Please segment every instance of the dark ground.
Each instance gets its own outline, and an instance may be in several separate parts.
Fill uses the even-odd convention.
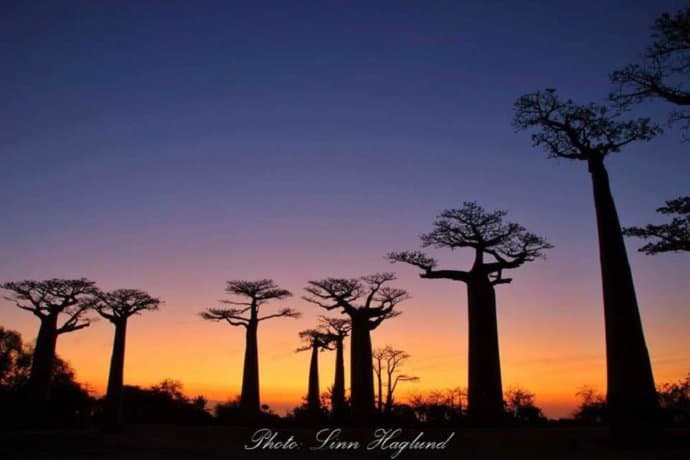
[[[342,451],[310,451],[307,447],[319,444],[314,439],[316,430],[277,429],[281,440],[291,435],[305,446],[294,451],[274,450],[244,450],[243,446],[249,443],[254,430],[244,428],[141,425],[128,427],[125,433],[104,435],[94,430],[66,431],[2,432],[0,436],[0,459],[109,459],[144,460],[171,459],[189,460],[200,459],[328,459],[368,458],[389,459],[395,451],[367,450],[363,446],[374,438],[371,430],[345,430],[341,436],[342,440],[359,440],[363,444],[358,450]],[[649,460],[690,459],[690,429],[669,430],[662,447],[632,448],[615,447],[606,441],[606,430],[597,428],[551,428],[473,429],[459,428],[412,430],[405,433],[400,439],[410,439],[423,430],[427,440],[446,438],[454,431],[455,435],[444,451],[404,451],[397,458],[402,459],[601,459]]]

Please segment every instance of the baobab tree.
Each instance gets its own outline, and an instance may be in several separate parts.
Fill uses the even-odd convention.
[[[612,73],[610,77],[615,86],[610,96],[614,103],[623,108],[648,100],[661,100],[675,107],[669,118],[670,123],[679,122],[683,123],[684,139],[688,141],[690,134],[690,113],[687,109],[690,104],[690,6],[673,14],[664,13],[656,19],[652,33],[653,43],[645,50],[640,63],[629,65]]]
[[[666,201],[666,205],[657,209],[657,212],[667,215],[675,215],[669,223],[661,224],[657,225],[649,224],[644,227],[630,227],[623,230],[625,236],[631,236],[652,240],[637,250],[648,255],[669,252],[686,252],[690,251],[690,195],[672,200]]]
[[[331,404],[334,417],[342,417],[345,407],[345,382],[344,359],[344,340],[349,335],[351,328],[351,324],[349,320],[344,318],[333,318],[324,316],[320,316],[320,328],[330,335],[334,343],[336,354],[335,362],[334,381],[331,393]]]
[[[133,289],[119,289],[108,292],[97,292],[93,298],[93,307],[98,314],[113,324],[115,330],[105,402],[105,412],[104,429],[109,430],[118,430],[122,425],[122,404],[126,333],[128,321],[131,316],[147,311],[157,310],[162,301],[157,298],[152,297],[144,291]]]
[[[283,308],[275,313],[260,316],[260,308],[272,300],[281,300],[291,296],[292,292],[280,288],[270,279],[254,281],[235,280],[227,282],[226,292],[238,296],[240,300],[224,300],[220,302],[234,306],[230,308],[210,308],[199,314],[203,319],[216,322],[224,321],[233,326],[241,326],[245,328],[246,338],[242,385],[240,400],[240,410],[245,417],[252,419],[258,417],[260,410],[259,376],[257,332],[259,323],[268,319],[284,317],[291,318],[297,318],[301,316],[299,312],[291,308]]]
[[[448,248],[452,250],[467,248],[474,251],[474,262],[469,270],[435,269],[437,261],[420,251],[391,252],[387,257],[393,262],[403,262],[422,269],[421,278],[430,279],[446,279],[463,282],[467,285],[469,342],[468,373],[468,415],[476,424],[499,424],[504,415],[496,309],[495,286],[510,283],[512,279],[503,277],[503,271],[517,268],[542,256],[544,250],[552,247],[544,239],[530,232],[517,223],[503,221],[507,213],[502,210],[487,212],[475,202],[465,202],[462,208],[445,210],[438,217],[431,232],[421,236],[422,247]]]
[[[570,100],[562,100],[552,88],[522,96],[516,101],[514,125],[520,130],[531,130],[533,145],[543,147],[551,157],[582,161],[586,163],[592,180],[599,245],[599,254],[601,269],[605,323],[607,367],[607,395],[612,435],[641,435],[656,424],[658,405],[649,355],[645,341],[633,280],[619,220],[604,161],[609,154],[617,153],[626,145],[636,141],[648,141],[660,131],[646,119],[622,120],[618,111],[601,104],[579,105]]]
[[[410,358],[409,354],[403,350],[394,349],[389,345],[383,348],[378,348],[373,351],[373,370],[376,377],[378,402],[378,410],[382,413],[390,413],[392,409],[394,401],[394,393],[397,387],[400,382],[415,382],[419,381],[419,377],[400,373],[400,369],[406,360]],[[385,403],[383,396],[383,386],[384,376],[386,383],[386,392]]]
[[[92,320],[87,316],[90,309],[89,296],[96,292],[95,282],[83,278],[79,279],[61,279],[56,278],[43,281],[24,280],[24,281],[3,283],[0,287],[13,292],[7,299],[15,303],[18,308],[31,312],[41,321],[36,341],[29,380],[29,386],[33,401],[38,407],[49,401],[52,371],[54,363],[57,339],[59,335],[79,330],[89,326]],[[60,317],[66,318],[59,326]]]
[[[319,383],[318,356],[320,351],[333,349],[333,337],[323,330],[313,329],[307,329],[299,332],[299,337],[303,342],[303,346],[297,349],[297,352],[307,351],[311,351],[311,357],[310,361],[307,400],[307,407],[310,414],[314,416],[319,414],[321,410]]]
[[[397,316],[399,312],[394,309],[401,302],[408,298],[407,291],[384,286],[395,279],[394,273],[381,273],[352,279],[328,278],[317,281],[309,281],[309,286],[304,289],[310,294],[303,299],[327,310],[339,310],[349,316],[351,324],[351,398],[353,417],[359,423],[366,422],[368,418],[375,413],[372,361],[371,331],[377,328],[384,320]]]

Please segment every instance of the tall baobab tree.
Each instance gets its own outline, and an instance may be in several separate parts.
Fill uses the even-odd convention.
[[[336,352],[334,382],[332,389],[331,399],[332,411],[335,417],[342,417],[345,407],[345,382],[344,359],[344,340],[349,335],[351,328],[350,320],[343,318],[335,318],[320,316],[320,328],[332,337]]]
[[[311,357],[310,361],[307,400],[307,408],[311,415],[318,415],[321,410],[319,383],[318,356],[319,352],[325,350],[332,350],[333,342],[334,338],[324,331],[315,329],[308,329],[299,332],[299,338],[303,341],[304,345],[296,350],[299,352],[304,351],[311,351]]]
[[[475,202],[465,202],[462,208],[444,210],[434,223],[434,230],[421,236],[423,247],[448,248],[452,250],[467,248],[474,251],[474,262],[469,270],[436,269],[436,260],[419,251],[392,252],[388,256],[392,262],[403,262],[422,268],[421,279],[447,279],[464,282],[467,286],[469,339],[468,374],[468,415],[477,424],[494,424],[500,422],[504,414],[496,310],[495,286],[510,283],[512,279],[503,277],[504,270],[517,268],[542,256],[543,250],[552,247],[543,238],[528,232],[521,225],[511,222],[504,222],[506,211],[487,212]]]
[[[329,278],[317,281],[309,281],[309,286],[304,289],[310,294],[303,299],[327,310],[339,310],[350,317],[351,325],[351,398],[353,417],[358,422],[364,422],[375,413],[372,362],[372,349],[370,332],[378,327],[383,321],[399,314],[395,309],[396,305],[408,298],[406,291],[385,286],[385,284],[396,279],[393,273],[382,273],[353,279]]]
[[[67,333],[88,327],[91,321],[87,316],[90,308],[89,296],[96,292],[95,283],[84,278],[78,279],[59,279],[55,278],[43,281],[24,280],[24,281],[3,283],[0,287],[13,292],[7,299],[14,302],[18,308],[31,312],[40,319],[40,326],[36,341],[29,382],[29,387],[34,403],[39,406],[45,404],[50,396],[52,370],[55,360],[55,350],[58,336]],[[62,324],[58,326],[60,316],[67,317]]]
[[[291,292],[280,288],[270,279],[254,281],[235,280],[227,282],[226,292],[237,296],[240,300],[224,300],[220,302],[234,306],[230,308],[210,308],[200,314],[203,319],[216,322],[224,321],[233,326],[241,326],[245,328],[246,336],[246,344],[244,361],[242,387],[240,399],[240,409],[244,416],[250,418],[256,418],[260,412],[259,375],[257,333],[259,323],[265,320],[282,317],[297,318],[301,316],[299,312],[291,308],[283,308],[275,313],[260,316],[260,308],[271,300],[281,300],[291,296]]]
[[[403,350],[394,349],[390,346],[373,350],[373,369],[376,376],[377,386],[378,408],[381,413],[390,413],[392,409],[394,400],[394,393],[397,387],[400,382],[414,382],[419,381],[419,377],[400,373],[400,369],[406,360],[410,358],[409,354]],[[385,403],[383,396],[383,387],[384,375],[386,383],[386,392]]]
[[[656,19],[653,29],[653,42],[646,50],[639,64],[632,64],[612,73],[610,77],[615,86],[610,98],[619,106],[625,108],[643,101],[653,99],[661,100],[677,107],[669,116],[669,123],[682,122],[685,140],[690,140],[690,113],[687,109],[690,105],[690,6],[671,15],[665,12]]]
[[[105,401],[105,413],[104,428],[108,430],[118,430],[122,425],[122,404],[126,333],[128,321],[131,316],[147,311],[157,310],[162,301],[157,298],[152,297],[144,291],[133,289],[119,289],[112,291],[95,293],[93,300],[93,307],[99,315],[113,324],[115,329],[106,396]]]
[[[582,161],[586,163],[592,180],[599,246],[605,322],[607,369],[607,400],[610,413],[611,431],[613,435],[642,435],[654,426],[658,417],[658,405],[651,365],[643,331],[633,280],[619,220],[604,161],[609,154],[619,152],[624,146],[633,142],[651,140],[658,132],[658,128],[650,124],[648,119],[620,120],[620,112],[600,104],[579,105],[570,100],[562,100],[552,88],[522,96],[516,101],[514,125],[520,130],[531,130],[533,144],[544,148],[551,157]]]

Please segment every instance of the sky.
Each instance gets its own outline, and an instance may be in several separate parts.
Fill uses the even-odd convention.
[[[497,288],[499,333],[504,388],[519,387],[535,392],[537,404],[551,417],[566,416],[577,406],[576,391],[586,384],[605,391],[604,328],[591,184],[584,163],[549,159],[511,126],[513,103],[521,94],[549,87],[578,102],[602,101],[610,90],[608,73],[638,59],[649,40],[649,27],[657,15],[685,7],[682,1],[595,1],[563,2],[541,1],[405,1],[301,2],[65,1],[5,2],[0,17],[0,207],[0,281],[86,276],[104,289],[139,288],[166,301],[159,311],[133,318],[128,327],[125,382],[148,386],[168,377],[182,381],[186,392],[221,401],[239,394],[244,331],[200,319],[198,311],[219,305],[227,280],[271,278],[295,294],[291,299],[264,307],[267,312],[287,305],[303,311],[303,318],[262,322],[259,337],[262,401],[281,411],[298,404],[307,387],[308,353],[297,353],[299,330],[313,327],[321,310],[301,299],[307,281],[331,276],[354,277],[393,269],[412,298],[399,306],[404,314],[381,325],[371,336],[375,348],[390,344],[411,354],[404,371],[421,379],[400,387],[400,396],[467,385],[467,326],[465,285],[453,281],[421,280],[413,267],[389,264],[383,256],[390,250],[415,249],[439,212],[474,200],[489,210],[506,209],[510,218],[553,243],[546,257],[512,272],[513,283]],[[690,371],[689,257],[683,254],[646,256],[636,252],[640,241],[627,242],[656,383],[680,380]],[[606,162],[623,225],[642,225],[663,219],[654,212],[664,201],[690,192],[690,156],[676,127],[651,142],[632,145]],[[77,378],[98,394],[105,388],[114,330],[105,320],[59,338],[57,352],[76,369]],[[1,300],[0,325],[20,331],[27,342],[36,338],[37,318]],[[432,251],[446,268],[468,268],[469,254]],[[663,119],[669,107],[648,103],[629,115]],[[334,355],[321,353],[322,389],[332,383]]]

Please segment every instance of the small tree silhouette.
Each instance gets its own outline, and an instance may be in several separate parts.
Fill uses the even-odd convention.
[[[544,239],[532,233],[516,223],[504,222],[506,211],[487,212],[475,202],[465,202],[462,208],[443,211],[434,223],[434,230],[421,236],[423,247],[449,248],[453,250],[465,248],[472,249],[475,254],[474,263],[469,271],[436,269],[436,260],[419,251],[390,252],[387,257],[393,262],[404,262],[418,267],[423,270],[419,277],[427,279],[447,279],[464,282],[467,286],[469,331],[468,414],[475,423],[486,424],[498,423],[504,416],[496,311],[495,285],[510,283],[512,279],[503,277],[504,270],[515,269],[542,256],[542,251],[552,247]]]
[[[394,401],[394,393],[397,387],[400,382],[416,382],[420,380],[419,377],[400,373],[400,369],[406,360],[410,358],[409,354],[403,350],[394,349],[389,345],[383,348],[373,350],[373,368],[377,383],[378,408],[381,413],[390,413],[392,409]],[[385,404],[383,400],[383,388],[384,373],[386,382],[386,393]]]
[[[507,412],[514,422],[529,424],[540,424],[548,421],[540,408],[536,406],[535,399],[535,394],[520,388],[510,388],[505,395],[505,403]]]
[[[240,410],[245,418],[256,419],[260,413],[258,350],[257,335],[258,326],[261,321],[281,317],[297,318],[301,316],[296,310],[289,308],[284,308],[276,313],[259,316],[260,308],[271,300],[281,300],[291,296],[291,292],[280,288],[270,279],[263,280],[253,281],[236,280],[227,282],[226,292],[240,297],[243,300],[222,300],[222,302],[236,307],[226,309],[210,308],[199,314],[203,319],[211,321],[224,321],[233,326],[243,326],[246,331],[246,344],[243,373],[242,388],[240,400]]]
[[[299,332],[299,336],[305,345],[297,349],[297,352],[307,351],[311,351],[311,355],[309,373],[307,401],[307,409],[312,416],[317,416],[321,411],[321,407],[319,383],[318,357],[319,351],[328,350],[332,350],[334,338],[324,331],[315,329],[308,329]]]
[[[666,202],[666,206],[658,208],[657,213],[676,215],[669,224],[654,225],[650,224],[642,228],[638,227],[630,227],[623,230],[624,235],[629,236],[638,237],[646,240],[649,239],[653,240],[637,250],[650,255],[667,252],[684,251],[690,251],[690,195],[672,200]]]
[[[654,41],[644,54],[642,63],[629,65],[612,73],[609,77],[616,86],[610,97],[619,107],[625,108],[648,99],[661,99],[679,108],[671,113],[669,122],[683,122],[684,137],[687,141],[690,134],[690,112],[680,108],[690,106],[690,7],[678,11],[673,15],[666,13],[657,18],[652,29]]]
[[[329,278],[318,281],[310,281],[306,290],[310,295],[303,298],[308,302],[313,303],[327,310],[339,309],[350,317],[351,325],[351,400],[353,415],[356,422],[365,424],[375,412],[372,361],[372,349],[370,331],[378,327],[384,320],[397,316],[396,305],[408,298],[407,292],[401,289],[394,289],[384,285],[396,279],[393,273],[380,273],[374,275],[353,279]]]
[[[84,278],[78,279],[61,279],[55,278],[43,281],[34,281],[30,280],[3,283],[0,287],[13,292],[12,296],[6,298],[15,303],[18,308],[31,312],[40,319],[40,325],[33,357],[29,385],[34,403],[38,406],[44,405],[50,397],[50,392],[52,368],[55,360],[55,351],[58,335],[75,331],[89,326],[91,321],[87,316],[90,305],[88,296],[96,292],[95,283]],[[66,316],[66,320],[58,327],[58,320],[61,315]]]
[[[516,102],[514,124],[518,130],[532,130],[533,144],[544,148],[551,157],[586,161],[592,180],[598,233],[603,292],[606,338],[608,401],[612,436],[641,436],[654,428],[658,419],[658,404],[649,356],[645,341],[629,262],[604,160],[609,154],[618,152],[628,143],[652,139],[659,131],[648,119],[619,120],[620,113],[598,104],[578,105],[572,101],[560,99],[553,88],[521,96]]]
[[[348,319],[340,318],[331,318],[320,315],[320,326],[325,332],[331,336],[334,341],[336,353],[334,379],[334,383],[331,392],[331,400],[332,412],[335,417],[339,418],[343,416],[345,408],[345,383],[344,360],[344,339],[349,335],[351,328],[351,324]]]
[[[144,311],[156,311],[162,302],[143,291],[132,289],[119,289],[113,291],[96,293],[93,300],[93,306],[99,315],[106,319],[114,325],[115,329],[108,382],[105,403],[105,412],[104,429],[109,430],[117,430],[121,428],[123,420],[122,398],[123,394],[123,379],[125,352],[126,332],[129,318]]]

